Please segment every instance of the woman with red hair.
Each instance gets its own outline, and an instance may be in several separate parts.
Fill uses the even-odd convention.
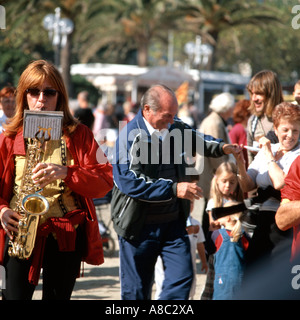
[[[111,165],[107,162],[90,129],[76,120],[72,115],[69,108],[67,92],[60,73],[53,65],[43,60],[38,60],[29,64],[20,77],[17,89],[15,115],[9,120],[0,138],[0,263],[6,268],[6,289],[2,290],[3,300],[24,300],[31,299],[39,278],[41,267],[43,268],[43,299],[52,299],[61,300],[70,299],[76,278],[79,273],[81,261],[93,264],[103,264],[103,254],[101,237],[99,232],[98,223],[92,198],[104,197],[113,185]],[[29,138],[24,138],[23,131],[25,109],[36,113],[42,118],[42,112],[53,113],[59,111],[63,114],[62,127],[62,136],[57,140],[41,141],[40,158],[28,176],[24,177],[27,165],[26,150],[30,149],[31,142]],[[15,236],[20,231],[19,222],[25,215],[25,209],[19,205],[24,193],[24,185],[37,185],[40,189],[41,195],[46,198],[49,204],[49,210],[40,216],[32,253],[27,257],[18,254],[19,242],[15,242]]]

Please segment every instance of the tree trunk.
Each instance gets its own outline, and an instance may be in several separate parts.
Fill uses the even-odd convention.
[[[210,33],[210,34],[214,40],[214,44],[212,44],[213,50],[209,63],[209,68],[211,68],[207,70],[211,70],[213,71],[215,70],[216,60],[216,51],[218,39],[219,33],[218,31],[214,31]]]
[[[138,66],[141,67],[146,67],[148,64],[148,44],[144,43],[145,44],[141,44],[138,49],[137,56]]]
[[[69,96],[72,96],[71,76],[70,73],[70,62],[71,42],[71,35],[68,35],[67,38],[66,44],[65,46],[61,48],[61,54],[60,58],[61,62],[61,69],[62,77],[64,81]]]

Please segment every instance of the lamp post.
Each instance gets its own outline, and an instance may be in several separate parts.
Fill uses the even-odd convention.
[[[54,60],[56,67],[61,68],[64,81],[69,92],[70,64],[69,58],[70,56],[69,40],[68,36],[73,32],[74,28],[74,24],[70,19],[66,18],[61,18],[61,10],[59,7],[55,9],[55,14],[49,14],[45,16],[43,20],[43,24],[44,28],[48,31],[49,38],[53,46],[55,51],[55,55]],[[64,59],[62,54],[64,51]]]
[[[200,69],[204,67],[208,64],[209,59],[213,53],[213,49],[211,45],[207,44],[202,44],[201,36],[197,35],[195,41],[196,42],[190,42],[186,43],[184,49],[187,54],[189,58],[189,64],[192,64],[192,66],[197,67],[198,65],[199,69]]]
[[[199,68],[199,79],[198,90],[195,94],[195,99],[198,100],[198,106],[201,113],[205,112],[204,111],[204,84],[202,78],[202,69],[207,65],[212,54],[213,50],[212,46],[208,44],[202,44],[201,36],[197,35],[195,41],[196,42],[190,42],[186,43],[184,49],[189,58],[189,64],[188,69],[191,65]]]

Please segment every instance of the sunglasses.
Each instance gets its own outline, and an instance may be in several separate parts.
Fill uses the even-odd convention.
[[[30,88],[26,90],[26,93],[30,94],[31,96],[35,97],[39,96],[42,91],[43,93],[43,95],[49,97],[54,97],[58,91],[54,89],[47,89],[41,90],[37,88]]]

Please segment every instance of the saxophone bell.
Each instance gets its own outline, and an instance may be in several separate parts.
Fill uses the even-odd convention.
[[[19,221],[18,232],[15,236],[14,240],[9,241],[10,246],[8,250],[9,255],[21,259],[26,259],[30,257],[32,253],[34,247],[39,220],[40,216],[46,213],[49,209],[49,203],[47,199],[43,196],[38,193],[43,190],[39,190],[38,192],[30,194],[26,196],[22,199],[21,206],[22,210],[24,211],[23,216]]]
[[[49,209],[49,203],[45,197],[36,192],[37,193],[30,194],[24,197],[22,201],[22,209],[28,214],[33,215],[37,215],[39,216],[45,214]],[[39,192],[41,191],[40,189]]]

